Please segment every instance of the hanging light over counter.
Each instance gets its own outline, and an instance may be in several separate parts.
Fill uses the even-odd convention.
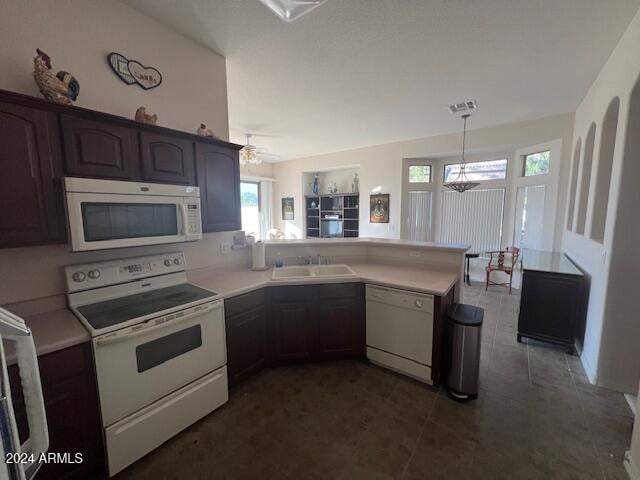
[[[465,158],[466,131],[467,119],[472,115],[468,114],[461,115],[464,123],[462,145],[462,153],[460,167],[458,175],[455,180],[449,183],[445,184],[446,187],[457,192],[462,193],[478,186],[479,182],[471,182],[468,178],[465,171],[466,167]]]

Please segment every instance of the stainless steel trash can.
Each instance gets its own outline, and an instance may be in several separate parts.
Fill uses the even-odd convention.
[[[461,401],[477,398],[478,392],[482,327],[484,312],[482,308],[463,304],[452,304],[448,311],[449,350],[449,361],[446,387],[449,394],[453,399]]]

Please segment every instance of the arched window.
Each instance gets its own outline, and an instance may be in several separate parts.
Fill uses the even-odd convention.
[[[619,97],[615,97],[611,102],[605,114],[602,125],[601,142],[596,181],[594,206],[592,219],[591,238],[596,241],[603,242],[604,238],[608,205],[612,170],[620,103]]]
[[[585,145],[580,178],[580,187],[578,201],[577,219],[576,224],[576,232],[584,236],[587,213],[588,202],[590,191],[590,186],[594,145],[596,128],[595,123],[592,123],[585,139]]]
[[[569,200],[566,229],[572,230],[573,226],[574,215],[576,194],[578,174],[581,151],[581,139],[579,138],[575,145],[572,165],[570,190],[568,202]]]

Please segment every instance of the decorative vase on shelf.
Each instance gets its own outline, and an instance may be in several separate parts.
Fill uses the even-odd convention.
[[[358,173],[356,172],[353,177],[352,184],[352,193],[358,193],[359,191],[359,180]]]
[[[318,195],[319,193],[320,188],[319,184],[319,180],[317,175],[315,175],[314,178],[312,186],[312,191],[314,195]]]
[[[333,182],[329,185],[329,193],[333,194],[337,193],[338,189],[336,184],[337,183]]]

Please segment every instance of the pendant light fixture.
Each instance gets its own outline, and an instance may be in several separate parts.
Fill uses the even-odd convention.
[[[314,9],[323,4],[326,0],[258,0],[265,5],[284,21],[289,23],[299,18]]]
[[[470,181],[465,172],[466,167],[465,158],[466,130],[467,120],[471,115],[469,114],[465,114],[461,117],[464,122],[463,132],[462,151],[461,161],[458,175],[455,180],[449,183],[445,184],[446,187],[458,192],[462,193],[473,188],[477,187],[480,183]]]
[[[246,144],[240,151],[240,163],[243,165],[257,165],[262,163],[262,159],[258,154],[257,148],[253,145],[250,142],[252,135],[250,134],[246,134]]]

